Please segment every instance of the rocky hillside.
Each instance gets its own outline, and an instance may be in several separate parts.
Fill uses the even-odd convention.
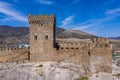
[[[24,64],[8,63],[0,63],[0,80],[120,80],[119,75],[120,71],[120,67],[115,65],[113,65],[113,72],[115,72],[111,74],[109,73],[99,72],[101,73],[96,72],[89,75],[86,75],[85,73],[86,69],[80,64],[69,63],[61,62],[62,63],[54,62],[41,62],[37,63],[28,63]],[[92,70],[96,71],[94,67],[89,70],[94,69]]]
[[[18,36],[23,36],[30,33],[29,32],[29,31],[27,27],[24,27],[20,26],[22,27],[18,27],[4,26],[0,26],[0,37],[5,37]]]
[[[15,47],[19,44],[24,43],[29,43],[29,28],[27,27],[21,27],[23,26],[19,27],[13,27],[5,25],[1,25],[3,26],[0,26],[0,47],[8,47],[6,46],[11,47]],[[90,34],[80,31],[76,30],[67,30],[57,27],[56,30],[56,37],[59,38],[81,38],[82,39],[86,38],[90,38],[97,37]]]
[[[95,36],[90,34],[82,31],[76,30],[65,30],[57,36],[60,38],[74,38],[85,39],[97,37]]]

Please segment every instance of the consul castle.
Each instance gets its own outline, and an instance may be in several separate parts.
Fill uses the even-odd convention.
[[[49,61],[53,61],[60,62],[64,61],[65,62],[82,63],[83,65],[86,69],[92,65],[95,65],[95,67],[98,71],[111,72],[112,70],[111,66],[112,62],[112,55],[111,51],[112,49],[110,44],[109,43],[108,39],[104,38],[95,38],[90,41],[91,42],[77,41],[70,41],[72,42],[65,40],[56,40],[55,35],[56,37],[55,31],[56,33],[56,19],[54,15],[53,14],[49,16],[48,15],[42,16],[44,15],[38,15],[40,16],[34,15],[33,17],[30,13],[30,15],[28,15],[28,19],[30,26],[30,43],[30,48],[25,48],[19,49],[21,48],[15,48],[1,49],[0,52],[0,61],[3,62],[19,62],[17,63],[24,62],[28,62],[28,61],[32,62]],[[95,64],[90,64],[93,63]]]

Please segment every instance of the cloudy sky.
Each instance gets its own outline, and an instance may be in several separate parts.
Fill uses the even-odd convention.
[[[39,14],[47,15],[45,14],[55,14],[57,21],[57,26],[60,27],[67,29],[80,30],[93,34],[98,36],[107,37],[113,37],[120,36],[120,0],[0,0],[0,25],[20,26],[29,26],[28,24],[27,15],[31,13],[32,15],[36,14],[40,15]]]

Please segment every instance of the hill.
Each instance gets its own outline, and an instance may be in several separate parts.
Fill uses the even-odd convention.
[[[120,36],[116,37],[111,37],[108,39],[113,39],[120,40]]]
[[[63,31],[63,32],[59,34],[59,38],[73,38],[86,39],[97,37],[95,36],[90,34],[82,31],[76,30],[67,30]]]
[[[1,27],[0,25],[0,44],[1,46],[0,47],[15,47],[22,43],[29,43],[29,27],[21,27],[23,26],[18,27],[14,27],[6,25],[2,25]],[[77,30],[66,30],[62,28],[56,27],[56,38],[78,38],[83,39],[96,37],[96,36],[89,34],[88,33]]]
[[[120,40],[118,39],[109,39],[110,43],[114,45],[111,46],[113,46],[113,50],[119,50],[120,48]]]

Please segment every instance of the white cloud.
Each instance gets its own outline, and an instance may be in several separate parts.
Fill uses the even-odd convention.
[[[83,29],[81,30],[90,29],[92,27],[96,28],[94,29],[99,29],[105,27],[105,25],[104,27],[105,23],[112,21],[116,19],[116,17],[120,17],[120,8],[117,8],[112,10],[106,11],[102,14],[106,16],[98,18],[92,19],[91,19],[82,23],[77,24],[79,25],[74,25],[75,28],[74,29]],[[77,27],[75,27],[75,26],[76,26]]]
[[[115,8],[117,9],[114,9],[106,11],[106,15],[114,14],[119,13],[120,13],[120,8]]]
[[[40,4],[47,5],[52,5],[54,3],[52,1],[46,0],[37,0]]]
[[[71,24],[73,20],[74,16],[70,16],[66,18],[62,21],[62,26],[61,27],[67,26]]]
[[[0,13],[1,13],[8,16],[7,17],[8,19],[6,20],[12,19],[18,21],[28,22],[27,21],[27,17],[25,16],[20,12],[18,10],[14,9],[12,4],[0,1]]]
[[[110,11],[106,10],[107,11],[103,12],[102,17],[90,19],[86,21],[77,23],[78,24],[70,24],[73,20],[74,17],[70,16],[63,20],[62,23],[63,23],[62,26],[63,28],[77,30],[82,30],[93,34],[97,34],[98,31],[102,28],[107,27],[106,24],[107,23],[114,20],[118,17],[120,17],[120,15],[119,8],[115,8],[117,9],[109,10]]]
[[[77,25],[74,25],[72,29],[81,30],[87,29],[91,27],[93,26],[90,24],[89,25],[85,25],[81,26],[81,24]],[[76,26],[76,27],[75,28],[75,26]]]

